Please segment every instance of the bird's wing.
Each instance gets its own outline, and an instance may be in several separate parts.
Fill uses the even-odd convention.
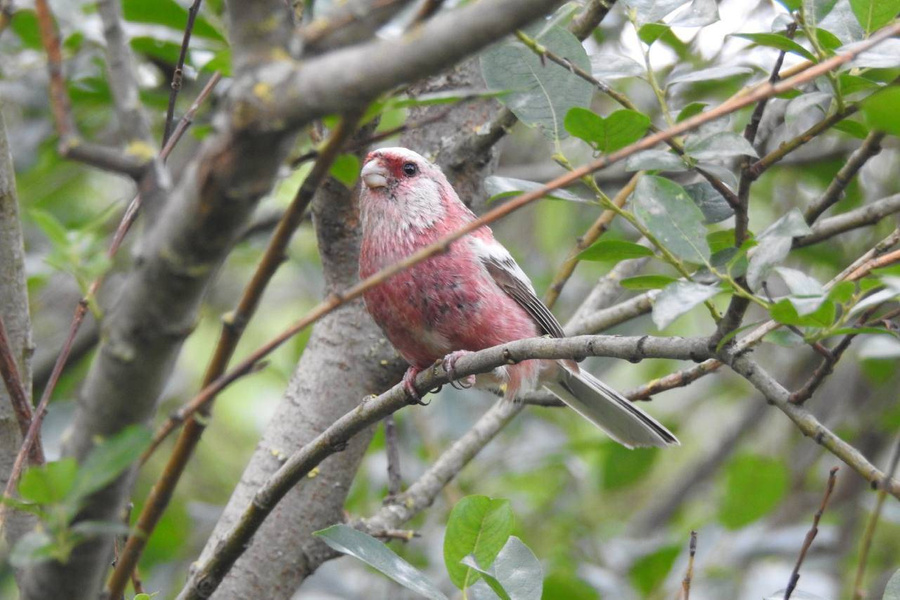
[[[564,338],[565,334],[560,324],[552,313],[536,295],[531,282],[510,254],[507,249],[493,239],[487,241],[476,238],[475,251],[490,275],[501,289],[518,303],[534,320],[545,333],[558,338]]]

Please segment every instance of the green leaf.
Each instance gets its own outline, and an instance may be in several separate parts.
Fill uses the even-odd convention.
[[[481,70],[488,88],[495,91],[508,90],[509,93],[499,98],[524,124],[540,129],[551,141],[567,137],[562,121],[572,107],[588,107],[594,86],[573,74],[570,70],[550,61],[545,61],[517,40],[496,44],[481,55]],[[549,50],[569,60],[576,66],[590,72],[590,62],[580,41],[571,33],[561,27],[553,26],[542,32],[537,41]],[[528,33],[533,35],[535,28],[530,28]]]
[[[728,529],[737,529],[755,521],[769,513],[781,502],[788,490],[790,478],[789,472],[784,463],[776,459],[762,456],[745,454],[735,457],[726,467],[724,482],[725,495],[719,509],[719,520]]]
[[[596,149],[605,153],[613,152],[624,147],[641,138],[646,132],[650,124],[649,117],[639,112],[630,110],[619,110],[605,118],[587,109],[579,107],[573,107],[566,115],[564,122],[565,129],[572,135],[587,142]]]
[[[138,425],[134,425],[126,428],[117,434],[103,441],[91,450],[80,469],[74,485],[69,494],[69,498],[73,504],[78,504],[87,496],[99,490],[115,479],[127,468],[138,459],[151,440],[151,432],[145,427]]]
[[[477,495],[465,497],[456,504],[451,512],[447,525],[444,542],[444,560],[451,580],[459,589],[463,589],[474,582],[478,576],[471,568],[461,563],[462,559],[472,553],[479,565],[490,566],[507,541],[511,533],[513,524],[513,516],[508,500],[491,498]]]
[[[673,565],[681,550],[679,546],[673,545],[662,548],[635,561],[630,572],[630,577],[642,597],[648,597],[663,581],[671,570]]]
[[[866,124],[873,129],[883,131],[895,136],[900,136],[900,112],[897,108],[900,104],[900,87],[891,87],[869,97],[862,101],[862,110]]]
[[[648,256],[653,256],[653,251],[649,248],[632,242],[617,240],[602,240],[595,243],[591,246],[583,251],[578,255],[580,260],[600,262],[616,263],[623,260],[643,257]]]
[[[335,158],[330,170],[332,176],[348,188],[352,188],[355,184],[360,171],[360,166],[358,156],[351,154],[341,154]]]
[[[485,190],[489,196],[490,202],[543,188],[545,184],[520,179],[495,176],[490,176],[485,179]],[[548,191],[545,197],[550,199],[582,203],[596,204],[595,200],[582,197],[562,189]]]
[[[651,470],[659,454],[659,448],[637,448],[630,450],[619,444],[608,444],[603,460],[603,466],[601,484],[602,489],[608,491],[626,488],[642,480]]]
[[[680,122],[702,113],[707,104],[702,102],[692,102],[681,109],[676,119],[676,122]]]
[[[647,150],[633,155],[626,160],[625,165],[625,169],[629,171],[649,170],[672,171],[686,171],[687,167],[681,157],[668,151],[660,150]]]
[[[77,461],[73,458],[66,458],[59,461],[51,462],[41,466],[31,467],[24,472],[19,483],[18,491],[22,499],[38,504],[47,505],[62,501],[72,489],[77,475],[78,467]]]
[[[897,569],[891,577],[886,585],[882,600],[900,600],[900,569]]]
[[[733,216],[734,211],[723,196],[708,182],[705,181],[697,183],[691,184],[684,186],[684,189],[703,214],[705,224],[711,224],[721,222]],[[732,246],[733,244],[733,232],[732,234]]]
[[[663,289],[653,304],[652,318],[658,329],[662,330],[670,324],[678,317],[687,312],[699,304],[704,302],[722,291],[718,286],[711,286],[685,281],[676,281]]]
[[[140,0],[123,0],[122,5],[123,15],[126,21],[162,25],[181,32],[183,31],[188,21],[188,10],[173,0],[156,0],[150,3]],[[192,34],[196,36],[224,42],[225,38],[202,16],[198,15],[194,23]]]
[[[50,560],[55,557],[57,548],[54,541],[46,531],[40,530],[34,530],[25,534],[15,545],[9,555],[9,561],[12,566],[16,568],[22,568]]]
[[[825,293],[821,283],[814,278],[801,271],[785,267],[776,267],[776,271],[781,276],[791,293],[796,296],[805,296],[812,297],[823,296]]]
[[[736,156],[744,156],[759,157],[753,147],[743,136],[730,132],[722,131],[700,139],[690,141],[685,147],[685,153],[699,160],[726,158]]]
[[[745,34],[731,34],[735,37],[743,38],[751,41],[758,45],[774,48],[799,55],[811,61],[816,62],[816,56],[795,41],[783,35],[774,33],[749,33]]]
[[[703,224],[704,217],[701,211],[681,186],[667,179],[656,176],[645,176],[640,179],[632,195],[632,203],[635,215],[642,223],[670,252],[686,262],[701,264],[707,263],[710,257],[710,251],[705,239],[706,230]]]
[[[645,74],[645,67],[636,61],[620,54],[606,53],[590,55],[591,72],[592,76],[599,80],[609,80],[629,77],[642,76]]]
[[[335,550],[359,559],[406,588],[432,600],[443,600],[447,598],[427,576],[406,561],[377,539],[344,524],[337,524],[314,533]]]
[[[891,22],[900,12],[900,0],[850,0],[850,4],[853,12],[867,36],[876,30]]]
[[[671,76],[666,82],[666,86],[682,83],[695,82],[722,79],[738,76],[745,76],[751,74],[753,70],[747,67],[729,66],[697,70],[689,70],[679,74]]]
[[[10,29],[18,36],[20,41],[25,48],[36,50],[43,50],[37,18],[35,11],[28,9],[21,8],[15,11],[14,16],[10,22]]]
[[[675,278],[663,275],[643,275],[622,279],[618,284],[625,289],[634,290],[646,290],[661,289],[677,281]]]
[[[807,234],[811,231],[805,221],[802,214],[795,208],[779,219],[763,232],[758,238],[759,245],[755,249],[750,258],[747,273],[747,281],[751,290],[757,290],[768,275],[770,271],[786,257],[791,248],[793,238]]]
[[[809,307],[805,307],[803,300],[793,297],[781,299],[770,308],[770,316],[779,323],[801,327],[827,327],[833,324],[836,312],[834,303],[815,298]],[[798,310],[799,306],[802,310]]]
[[[828,298],[834,301],[842,304],[850,301],[855,293],[855,284],[850,281],[844,281],[837,284],[828,291]]]
[[[841,131],[859,139],[865,139],[869,133],[869,129],[860,122],[846,119],[834,125],[833,129]]]
[[[48,238],[54,246],[60,247],[69,246],[69,241],[67,228],[53,215],[49,212],[38,209],[33,209],[29,211],[29,217],[43,232]]]
[[[638,36],[640,40],[649,46],[658,40],[664,35],[670,32],[669,26],[661,23],[647,23],[638,29]]]
[[[511,535],[503,548],[499,552],[490,568],[486,569],[480,566],[472,554],[462,559],[462,563],[481,573],[489,586],[502,600],[540,600],[542,595],[543,581],[543,571],[540,563],[531,550],[518,538]]]
[[[543,588],[542,600],[600,600],[599,593],[589,584],[583,580],[579,579],[575,573],[564,571],[556,571],[551,573],[544,579]]]

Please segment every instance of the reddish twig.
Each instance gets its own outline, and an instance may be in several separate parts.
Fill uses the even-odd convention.
[[[184,65],[196,17],[199,11],[202,0],[194,0],[188,10],[188,18],[184,32],[178,60],[173,74],[162,141],[163,146],[165,146],[170,136],[172,124],[173,124],[175,107],[178,94],[182,86],[183,74]]]
[[[32,408],[18,369],[16,361],[13,355],[3,319],[0,315],[0,373],[10,397],[11,404],[17,420],[22,438],[26,436],[32,420]],[[43,450],[39,442],[31,448],[31,460],[33,464],[42,464],[44,460]]]
[[[799,555],[790,577],[789,582],[784,595],[784,600],[789,600],[800,578],[800,569],[808,551],[818,532],[818,525],[823,514],[827,506],[835,485],[836,477],[839,467],[833,467],[830,471],[822,501],[818,510],[814,516],[813,523],[810,529],[807,533]]]

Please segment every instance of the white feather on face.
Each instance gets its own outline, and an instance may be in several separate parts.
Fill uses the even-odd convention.
[[[443,205],[442,189],[451,189],[440,169],[415,152],[405,148],[386,148],[374,151],[368,155],[361,173],[363,184],[361,203],[363,227],[377,229],[385,228],[394,235],[411,233],[432,227],[444,217],[447,208]]]

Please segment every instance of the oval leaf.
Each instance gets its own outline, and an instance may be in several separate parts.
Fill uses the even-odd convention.
[[[461,562],[482,574],[486,582],[497,595],[503,600],[540,600],[542,596],[543,580],[543,571],[540,563],[531,550],[517,537],[511,536],[494,561],[490,569],[483,569],[471,555],[464,558]]]
[[[900,137],[900,113],[897,109],[900,104],[900,88],[893,87],[873,95],[863,101],[862,110],[866,124],[873,128]]]
[[[623,260],[644,257],[653,255],[653,251],[649,248],[633,242],[617,240],[600,240],[579,254],[579,259],[590,261],[615,263]]]
[[[683,260],[693,263],[706,264],[710,257],[710,251],[705,238],[706,230],[703,224],[703,214],[681,186],[669,180],[654,176],[645,176],[640,179],[632,195],[632,202],[636,216],[668,250]]]
[[[677,281],[677,280],[671,277],[663,275],[644,275],[623,279],[618,283],[622,288],[632,290],[654,290],[661,289]]]
[[[314,533],[329,546],[340,552],[353,556],[371,566],[401,585],[432,600],[446,600],[446,596],[421,572],[406,561],[377,539],[344,524],[337,524]]]
[[[658,329],[663,329],[670,324],[678,317],[687,312],[697,305],[707,300],[723,290],[716,286],[709,286],[687,281],[678,281],[662,289],[653,306],[652,318]]]
[[[535,182],[513,178],[494,176],[490,176],[485,179],[485,189],[489,195],[491,201],[524,193],[533,191],[544,187],[543,184]],[[565,190],[557,189],[547,193],[546,197],[552,199],[583,203],[590,203],[595,204],[595,200],[583,198]]]
[[[619,110],[605,118],[587,109],[577,107],[572,109],[567,113],[564,124],[566,129],[570,134],[587,142],[599,151],[607,153],[620,149],[641,138],[646,132],[650,124],[650,119],[645,115],[636,111],[628,110]]]
[[[699,160],[724,158],[744,155],[758,157],[757,153],[751,144],[742,136],[735,133],[722,131],[698,140],[692,140],[685,148],[685,153]]]
[[[105,440],[91,450],[79,471],[75,482],[68,496],[71,501],[76,504],[87,496],[99,490],[114,480],[127,468],[138,459],[151,440],[151,432],[145,427],[138,425],[134,425]]]
[[[474,583],[479,574],[470,567],[460,562],[468,555],[473,555],[479,565],[490,566],[509,538],[513,524],[513,516],[508,500],[494,499],[484,496],[468,496],[459,501],[454,507],[449,517],[444,540],[444,560],[451,580],[460,590]]]
[[[811,61],[816,61],[816,57],[808,50],[795,41],[783,35],[774,33],[749,33],[745,34],[732,34],[733,36],[749,40],[758,45],[770,47],[799,55]]]
[[[882,600],[900,600],[900,569],[898,569],[891,577],[886,586]]]
[[[710,183],[704,181],[698,183],[686,185],[684,189],[701,211],[705,219],[705,223],[710,224],[721,222],[731,217],[735,212],[725,199]]]
[[[550,61],[545,61],[518,41],[510,41],[493,46],[481,55],[482,74],[489,89],[497,91],[506,90],[511,92],[499,98],[522,122],[531,127],[537,127],[551,140],[561,139],[567,136],[563,124],[563,119],[570,109],[577,106],[588,107],[593,89],[592,84],[578,77],[566,68]],[[537,40],[549,50],[569,60],[584,71],[591,71],[590,62],[582,45],[573,34],[556,25],[542,32]]]
[[[626,160],[625,165],[625,169],[629,171],[649,170],[672,171],[686,171],[687,167],[682,159],[671,152],[662,150],[647,150],[633,155]]]

